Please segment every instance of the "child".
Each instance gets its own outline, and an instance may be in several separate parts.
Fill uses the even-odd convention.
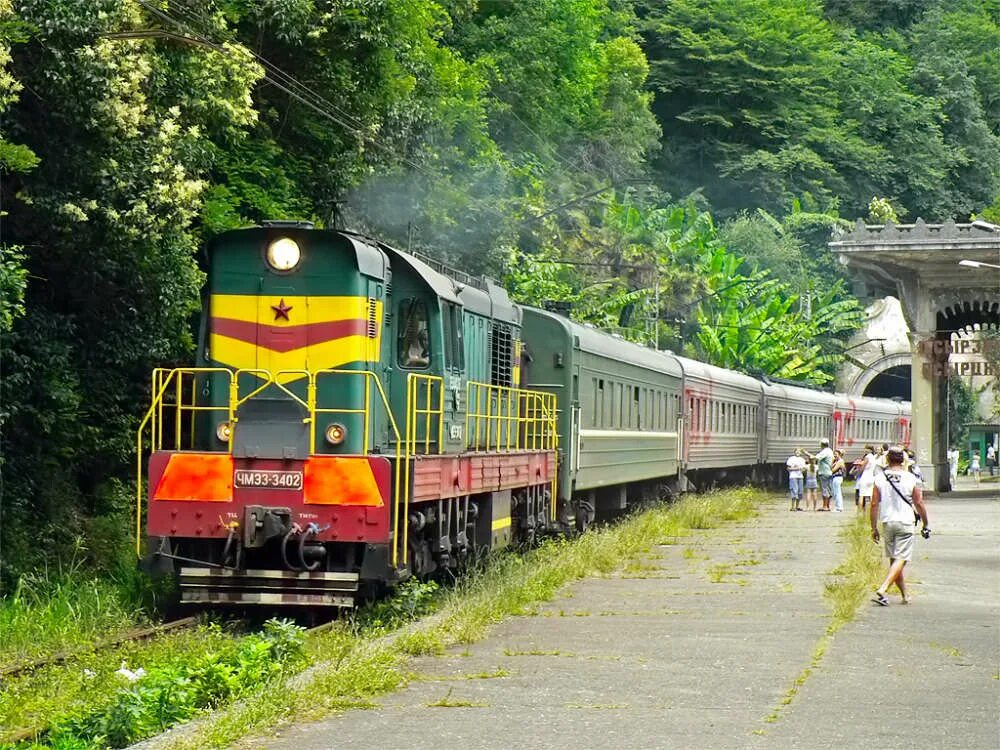
[[[978,452],[972,455],[969,472],[975,479],[977,487],[980,485],[981,472],[980,463],[980,458]]]
[[[806,467],[805,484],[805,495],[807,508],[811,504],[812,509],[815,511],[819,510],[817,506],[818,502],[818,485],[816,471],[816,463],[813,457],[810,456]]]

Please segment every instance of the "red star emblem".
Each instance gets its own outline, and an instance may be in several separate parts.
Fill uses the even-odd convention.
[[[285,319],[283,320],[289,321],[290,319],[288,314],[291,309],[293,309],[293,306],[287,305],[282,297],[278,305],[272,305],[271,308],[275,314],[274,320]]]

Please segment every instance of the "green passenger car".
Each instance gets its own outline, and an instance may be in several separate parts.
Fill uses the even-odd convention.
[[[682,371],[674,357],[642,347],[547,311],[525,307],[523,328],[525,386],[557,394],[559,402],[560,473],[558,485],[561,503],[582,529],[592,520],[595,510],[623,509],[627,503],[626,484],[634,494],[652,490],[659,484],[671,484],[678,476],[680,449]]]

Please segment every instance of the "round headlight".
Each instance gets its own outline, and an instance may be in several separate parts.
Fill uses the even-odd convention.
[[[299,263],[301,254],[298,244],[294,240],[284,237],[272,241],[268,246],[266,252],[266,259],[269,266],[278,271],[288,271],[293,269]]]
[[[219,441],[228,443],[231,437],[231,425],[227,422],[222,422],[217,426],[216,435]]]
[[[341,444],[346,437],[347,428],[343,425],[338,423],[332,423],[326,428],[325,437],[328,443],[335,446]]]

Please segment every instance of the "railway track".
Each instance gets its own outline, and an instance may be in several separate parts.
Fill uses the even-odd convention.
[[[198,621],[197,616],[192,616],[154,626],[133,629],[113,638],[103,639],[87,647],[59,652],[49,656],[37,659],[18,662],[0,668],[0,682],[47,666],[61,664],[72,661],[85,654],[110,648],[129,642],[149,639],[164,633],[194,626]]]

